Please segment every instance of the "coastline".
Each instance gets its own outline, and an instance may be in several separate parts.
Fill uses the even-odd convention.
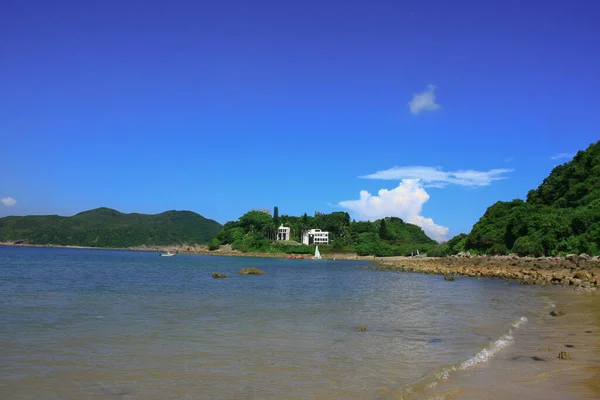
[[[389,257],[361,256],[349,253],[322,254],[322,258],[328,260],[368,261],[374,269],[442,275],[450,280],[455,276],[462,276],[482,278],[497,278],[509,281],[516,281],[522,284],[553,285],[591,289],[600,289],[600,260],[585,255],[561,257],[476,256],[461,257],[453,256],[439,258],[422,256],[408,257],[397,256]],[[140,246],[125,248],[106,248],[75,246],[20,244],[0,242],[0,246],[58,248],[129,251],[162,252],[170,251],[180,254],[187,254],[232,257],[269,258],[286,258],[286,253],[258,253],[252,252],[244,253],[233,249],[229,246],[223,246],[216,250],[209,250],[207,245],[159,246]]]
[[[394,257],[377,259],[374,264],[376,269],[443,275],[449,280],[453,280],[455,275],[480,278],[497,278],[504,279],[508,282],[517,281],[522,284],[544,285],[553,285],[591,289],[597,289],[600,285],[600,261],[583,256],[549,258],[545,257],[535,258],[531,257],[489,256],[487,257],[471,257],[467,258],[459,257],[432,258],[424,257]]]
[[[553,258],[476,257],[455,257],[437,258],[415,257],[396,257],[380,258],[346,255],[346,259],[368,261],[367,268],[375,270],[413,272],[448,276],[452,275],[482,278],[501,278],[515,282],[545,285],[558,285],[562,287],[549,286],[542,289],[553,304],[532,315],[528,315],[529,320],[512,333],[515,342],[489,357],[489,361],[469,370],[452,370],[445,379],[437,377],[435,381],[413,394],[402,393],[400,398],[395,390],[384,390],[380,393],[384,399],[416,399],[433,398],[473,400],[484,398],[496,399],[521,398],[546,400],[573,399],[591,399],[600,397],[600,291],[577,289],[585,286],[574,276],[589,273],[591,277],[598,277],[600,263],[585,257]],[[176,248],[180,253],[225,256],[282,258],[285,254],[242,253],[223,249],[215,251],[199,251],[195,246],[189,249]],[[83,248],[88,249],[153,252],[166,250],[174,247],[138,247],[121,249],[94,248]],[[13,247],[34,247],[81,248],[69,246],[29,246],[1,243]],[[566,350],[573,357],[569,360],[561,360],[557,356],[561,350]],[[549,314],[553,309],[567,313],[556,317]],[[562,288],[565,277],[552,281],[555,276],[561,277],[566,273],[569,277]],[[501,294],[495,301],[504,301]],[[545,282],[544,277],[550,277],[550,282]],[[508,285],[507,297],[511,293]],[[533,359],[542,357],[543,361]]]

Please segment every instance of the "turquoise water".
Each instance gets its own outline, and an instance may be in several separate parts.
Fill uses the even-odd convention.
[[[160,258],[157,253],[70,249],[0,247],[0,399],[149,399],[347,399],[394,397],[419,381],[434,379],[447,366],[471,368],[506,345],[506,335],[548,304],[539,287],[507,285],[502,281],[461,278],[449,283],[441,277],[421,274],[368,271],[364,262],[348,261],[265,259],[187,255]],[[237,269],[257,266],[267,273],[263,276],[236,275]],[[230,279],[211,279],[214,270],[231,275]]]

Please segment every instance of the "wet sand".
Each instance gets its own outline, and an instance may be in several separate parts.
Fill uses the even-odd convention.
[[[512,343],[487,360],[464,370],[448,370],[438,378],[414,387],[384,393],[382,399],[414,399],[472,400],[489,399],[499,400],[518,399],[545,400],[586,399],[600,399],[600,295],[599,291],[573,290],[561,288],[548,288],[548,306],[536,315],[530,315],[526,323],[512,333]],[[564,360],[557,357],[561,351],[568,351],[570,359]],[[564,311],[565,315],[554,317],[549,314],[551,310]]]
[[[600,298],[597,292],[564,292],[552,293],[548,295],[556,306],[556,310],[566,310],[565,316],[554,317],[546,313],[529,320],[528,324],[514,334],[514,345],[507,348],[506,352],[491,360],[489,365],[466,374],[463,381],[445,395],[445,399],[503,399],[520,398],[546,400],[573,399],[600,399]],[[568,351],[571,360],[560,360],[557,355],[562,351]]]

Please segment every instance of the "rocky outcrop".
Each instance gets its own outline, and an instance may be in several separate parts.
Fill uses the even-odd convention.
[[[265,272],[257,268],[251,267],[249,268],[245,268],[241,269],[237,272],[238,274],[247,275],[263,275],[266,273]]]
[[[572,358],[570,354],[566,351],[560,351],[558,355],[558,358],[562,360],[571,360]]]
[[[555,285],[595,289],[600,286],[600,263],[583,255],[568,257],[513,258],[508,256],[502,257],[483,257],[479,256],[471,257],[423,258],[414,258],[380,259],[376,261],[375,268],[381,270],[393,270],[443,275],[446,280],[453,276],[462,276],[482,278],[500,278],[510,281],[516,280],[522,284],[547,285]]]
[[[213,272],[212,277],[212,278],[217,279],[219,279],[228,278],[229,276],[225,274],[218,272]]]

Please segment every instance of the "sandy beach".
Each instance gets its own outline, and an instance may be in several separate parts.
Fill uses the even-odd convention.
[[[419,399],[474,400],[486,399],[503,400],[519,398],[533,400],[600,399],[600,295],[599,291],[573,290],[562,288],[549,288],[548,294],[549,304],[539,315],[529,317],[527,321],[512,333],[512,344],[492,355],[483,351],[475,358],[475,362],[490,358],[473,368],[445,371],[440,379],[424,383],[422,388],[414,392],[388,393],[382,396],[387,399]],[[550,313],[553,309],[565,312],[561,317],[553,317]],[[559,354],[564,351],[569,359],[560,359]]]

